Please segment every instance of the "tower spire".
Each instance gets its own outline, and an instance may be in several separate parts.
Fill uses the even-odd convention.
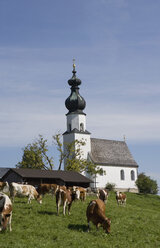
[[[72,74],[73,72],[72,78],[68,80],[68,83],[71,87],[71,92],[70,96],[66,99],[65,104],[66,108],[69,110],[68,114],[73,113],[79,113],[84,114],[83,111],[86,105],[86,103],[84,99],[79,93],[79,87],[77,86],[81,85],[81,80],[76,77],[75,63],[75,59],[73,59],[73,69]]]

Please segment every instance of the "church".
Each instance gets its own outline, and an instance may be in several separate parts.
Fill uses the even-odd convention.
[[[93,182],[91,185],[92,188],[105,188],[106,184],[110,183],[115,185],[115,189],[122,191],[138,192],[137,186],[135,184],[138,174],[138,166],[131,153],[125,141],[112,140],[92,138],[90,132],[86,128],[86,114],[83,112],[86,106],[86,102],[79,92],[79,85],[81,85],[81,80],[78,78],[76,76],[75,64],[73,64],[72,78],[68,80],[68,83],[71,88],[71,92],[70,96],[66,99],[65,104],[68,111],[66,115],[67,129],[63,135],[63,139],[64,153],[65,151],[65,144],[72,142],[76,140],[85,140],[85,146],[82,146],[81,149],[83,153],[83,158],[92,162],[96,165],[103,169],[104,172],[103,175],[97,175],[94,177],[87,175]],[[64,171],[66,167],[64,160]]]

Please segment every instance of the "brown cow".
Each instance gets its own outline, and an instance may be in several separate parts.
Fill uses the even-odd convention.
[[[106,232],[106,233],[110,233],[111,220],[105,216],[105,205],[103,201],[99,199],[95,199],[97,200],[92,200],[89,204],[87,208],[86,213],[88,225],[88,232],[90,229],[90,222],[91,220],[93,224],[96,225],[97,230],[99,225],[101,225]]]
[[[72,191],[76,193],[76,199],[80,199],[81,201],[85,201],[86,199],[86,189],[82,187],[74,186],[73,185]]]
[[[98,189],[98,192],[97,197],[103,201],[105,204],[108,198],[108,191],[105,189]]]
[[[31,203],[31,199],[36,199],[39,203],[43,203],[41,202],[41,198],[40,196],[36,190],[34,186],[30,185],[19,184],[17,183],[12,182],[10,185],[10,196],[13,202],[14,202],[14,200],[15,196],[20,197],[28,197],[28,203]]]
[[[47,193],[51,193],[53,197],[56,193],[56,190],[57,192],[59,186],[56,184],[39,184],[37,188],[37,191],[39,195],[40,198],[41,196],[41,200],[43,196]]]
[[[67,214],[66,213],[66,206],[68,206],[68,213],[70,216],[70,210],[72,203],[75,199],[76,198],[76,194],[69,189],[64,189],[62,185],[62,187],[60,186],[56,193],[56,201],[57,211],[57,215],[59,215],[59,209],[61,204],[63,207],[63,215]]]
[[[116,198],[118,206],[119,205],[126,205],[126,195],[124,193],[117,191],[116,194]]]
[[[11,225],[12,213],[12,205],[11,201],[7,195],[3,193],[0,193],[0,231],[5,230],[7,229],[7,225],[9,226],[9,230],[12,231]]]
[[[5,193],[9,192],[9,187],[8,182],[0,182],[0,191],[4,191]]]

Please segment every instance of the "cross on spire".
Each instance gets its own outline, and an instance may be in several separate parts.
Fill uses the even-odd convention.
[[[73,57],[73,71],[75,71],[75,67],[76,67],[75,63],[75,59]]]

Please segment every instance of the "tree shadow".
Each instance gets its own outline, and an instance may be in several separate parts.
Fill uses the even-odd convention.
[[[88,227],[86,226],[88,225],[74,224],[69,224],[68,227],[69,229],[81,232],[84,231],[82,232],[87,232]]]
[[[47,215],[57,215],[57,213],[56,212],[48,211],[38,211],[38,214]]]

